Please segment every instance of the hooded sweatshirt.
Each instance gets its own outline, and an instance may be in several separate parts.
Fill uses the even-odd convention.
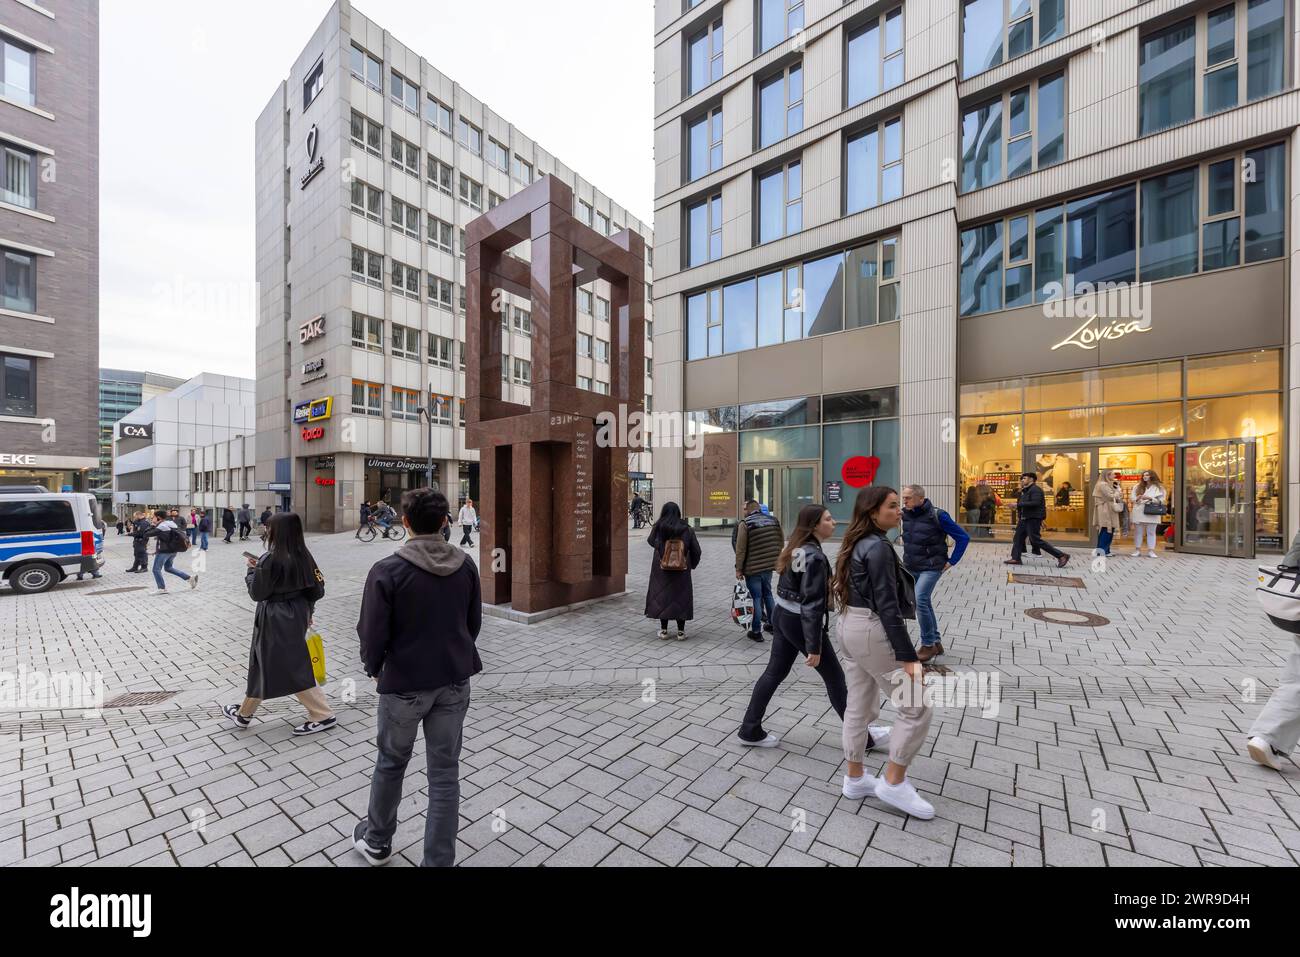
[[[366,675],[378,677],[378,691],[382,694],[429,691],[464,681],[483,670],[475,644],[481,625],[481,592],[477,565],[464,551],[446,542],[441,535],[415,536],[393,554],[373,566],[367,579],[357,628]]]

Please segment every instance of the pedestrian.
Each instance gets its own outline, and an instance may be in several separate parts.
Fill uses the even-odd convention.
[[[693,595],[692,572],[699,564],[702,554],[696,535],[682,517],[679,505],[671,501],[664,504],[658,520],[652,528],[646,542],[654,549],[645,601],[645,617],[659,620],[660,628],[658,636],[661,640],[669,639],[668,624],[670,619],[676,622],[676,641],[686,641],[685,622],[693,619]]]
[[[1135,548],[1132,557],[1140,557],[1144,539],[1147,541],[1148,558],[1156,558],[1156,546],[1157,530],[1166,509],[1166,492],[1154,470],[1148,469],[1142,472],[1139,483],[1135,486],[1130,496],[1131,504],[1131,518]]]
[[[248,503],[244,503],[237,514],[239,534],[239,540],[243,541],[247,540],[251,532],[252,522],[252,513]]]
[[[979,520],[983,538],[993,538],[994,534],[992,526],[996,520],[997,509],[1002,505],[1002,501],[993,488],[986,483],[980,483],[977,487],[979,499]]]
[[[189,544],[192,545],[196,543],[196,537],[197,533],[195,523],[191,521],[187,523],[186,519],[179,508],[172,508],[169,513],[170,519],[187,538]]]
[[[459,511],[458,520],[463,530],[462,538],[459,543],[460,546],[468,545],[472,547],[474,543],[471,534],[478,520],[474,505],[473,500],[467,497],[465,503]]]
[[[1060,488],[1056,490],[1055,497],[1055,503],[1056,507],[1069,507],[1071,500],[1071,493],[1073,490],[1071,485],[1067,480],[1061,484]]]
[[[200,544],[200,549],[204,551],[208,550],[209,536],[212,531],[212,522],[211,517],[206,509],[199,509],[197,517],[197,527],[196,529]]]
[[[870,486],[858,492],[851,521],[839,551],[834,584],[835,603],[839,613],[837,632],[844,661],[847,701],[843,718],[843,746],[848,768],[841,790],[845,797],[858,800],[872,793],[877,799],[919,819],[928,820],[934,817],[934,807],[919,795],[905,774],[924,743],[932,718],[932,709],[924,703],[922,664],[908,634],[904,619],[915,614],[910,574],[901,566],[894,548],[886,536],[902,519],[898,494],[886,486]],[[864,775],[863,756],[874,738],[879,745],[889,743],[889,759],[879,779]],[[899,715],[887,735],[877,734],[869,722],[879,714],[881,693],[889,689]]]
[[[1106,469],[1101,471],[1092,491],[1094,523],[1097,527],[1097,542],[1095,554],[1110,556],[1114,536],[1119,527],[1120,515],[1124,509],[1123,494],[1112,470]]]
[[[313,620],[316,603],[324,597],[324,578],[305,543],[301,519],[296,513],[282,513],[272,522],[268,538],[269,550],[257,559],[248,558],[245,579],[249,597],[257,603],[250,649],[245,699],[238,705],[227,705],[221,710],[237,728],[246,729],[262,700],[293,695],[305,706],[309,720],[293,729],[293,734],[301,737],[333,728],[338,722],[315,678],[306,639]]]
[[[481,627],[481,594],[478,568],[466,552],[442,539],[439,533],[448,523],[449,503],[442,493],[424,487],[403,493],[403,523],[412,536],[406,544],[371,568],[365,585],[357,628],[365,674],[377,679],[377,754],[366,817],[353,829],[354,847],[374,866],[390,860],[405,774],[419,729],[423,727],[426,753],[428,797],[422,867],[453,867],[459,820],[459,765],[463,726],[470,700],[470,678],[483,670],[475,643]]]
[[[751,498],[745,502],[743,519],[737,526],[735,566],[737,580],[744,580],[753,601],[754,610],[748,633],[751,640],[763,642],[763,632],[773,633],[774,600],[772,586],[772,575],[784,545],[784,536],[779,521],[774,517],[763,513],[757,500]]]
[[[223,508],[222,515],[222,526],[225,532],[224,543],[232,543],[232,536],[236,527],[235,516],[233,510],[227,506]]]
[[[262,527],[264,532],[268,525],[273,514],[272,510],[268,505],[259,517],[259,523]]]
[[[962,507],[964,512],[967,525],[971,527],[973,533],[977,538],[979,535],[979,527],[981,516],[981,492],[978,484],[969,484],[963,497]]]
[[[127,571],[133,573],[142,573],[148,571],[148,556],[147,551],[148,543],[147,532],[151,526],[143,510],[137,510],[134,514],[131,529],[133,552],[133,566]]]
[[[1018,519],[1010,559],[1003,564],[1016,565],[1024,564],[1021,559],[1027,542],[1036,553],[1041,549],[1056,558],[1058,567],[1063,567],[1069,562],[1069,557],[1041,538],[1041,526],[1046,517],[1046,508],[1043,490],[1037,485],[1038,477],[1036,472],[1023,472],[1020,479],[1020,496],[1017,502]]]
[[[369,502],[363,500],[359,508],[359,523],[357,532],[355,537],[360,538],[360,532],[364,529],[371,523],[372,513],[372,508]]]
[[[941,576],[960,561],[970,541],[970,535],[956,523],[947,512],[933,505],[922,486],[911,483],[903,488],[902,534],[904,547],[903,565],[915,580],[915,596],[916,616],[921,636],[921,646],[917,652],[919,661],[925,663],[944,653],[932,600],[933,592]],[[953,539],[951,556],[948,549],[948,537]]]
[[[1265,705],[1248,730],[1247,750],[1253,761],[1277,771],[1283,770],[1279,758],[1287,758],[1300,742],[1300,634],[1293,633],[1291,650],[1277,685]],[[1300,567],[1300,533],[1298,533],[1278,567],[1283,570],[1293,571]]]
[[[634,530],[640,529],[643,525],[643,516],[642,509],[645,504],[644,499],[636,491],[629,506],[629,511],[632,517]]]
[[[167,573],[186,581],[191,589],[197,588],[198,574],[190,575],[173,567],[176,556],[182,553],[189,547],[186,534],[177,524],[174,517],[180,514],[175,508],[170,516],[165,510],[155,510],[153,526],[145,532],[145,537],[155,539],[155,551],[152,566],[152,573],[158,589],[152,594],[162,596],[167,594],[163,573]]]
[[[117,517],[116,524],[117,534],[121,537],[124,533],[126,523],[124,517]]]

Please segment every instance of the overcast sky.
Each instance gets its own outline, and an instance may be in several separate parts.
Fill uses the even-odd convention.
[[[101,6],[101,365],[189,377],[203,371],[254,376],[254,125],[257,117],[331,5],[327,0],[106,0]],[[646,223],[651,221],[653,200],[652,119],[652,0],[473,0],[357,0],[356,7]]]

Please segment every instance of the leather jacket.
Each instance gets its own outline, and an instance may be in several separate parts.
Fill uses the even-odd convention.
[[[804,654],[809,655],[820,655],[828,636],[830,564],[819,543],[814,540],[806,543],[792,556],[790,563],[779,579],[776,591],[778,597],[799,605]]]
[[[850,560],[848,590],[848,607],[872,609],[881,622],[898,662],[910,662],[919,660],[903,619],[916,616],[914,607],[909,601],[906,588],[900,588],[900,577],[908,574],[901,566],[895,549],[884,536],[878,533],[867,534],[855,544]]]

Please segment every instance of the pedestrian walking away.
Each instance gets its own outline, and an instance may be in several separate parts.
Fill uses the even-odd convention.
[[[1110,556],[1114,536],[1120,526],[1120,518],[1124,508],[1123,494],[1113,470],[1105,469],[1100,473],[1092,491],[1094,523],[1097,527],[1097,542],[1094,554]]]
[[[478,519],[474,505],[473,500],[467,497],[465,504],[459,509],[458,521],[464,531],[459,546],[474,546],[471,533],[477,525]]]
[[[251,532],[252,524],[252,513],[248,503],[244,503],[237,513],[239,536],[240,541],[247,540]]]
[[[1038,477],[1035,472],[1023,472],[1020,479],[1020,496],[1017,502],[1018,519],[1010,559],[1003,564],[1022,565],[1022,557],[1027,543],[1037,555],[1040,549],[1057,559],[1058,567],[1064,567],[1070,558],[1041,537],[1041,526],[1046,517],[1046,507],[1044,493],[1037,483]]]
[[[654,550],[645,600],[645,617],[659,620],[660,628],[658,636],[662,641],[673,637],[680,642],[686,640],[685,622],[693,619],[693,593],[692,572],[700,563],[702,552],[696,535],[682,517],[680,508],[674,501],[663,504],[659,518],[648,535],[647,542]],[[671,619],[676,625],[676,634],[670,636],[667,625]]]
[[[784,537],[779,521],[774,517],[763,512],[758,500],[750,499],[744,504],[745,513],[736,530],[735,555],[736,578],[745,582],[753,602],[754,610],[749,629],[749,638],[761,643],[764,632],[772,633],[775,604],[772,586],[772,576],[784,545]]]
[[[232,536],[235,530],[236,526],[234,511],[228,507],[223,508],[221,520],[225,534],[224,543],[232,543]]]
[[[156,544],[152,567],[152,572],[157,588],[155,595],[162,596],[167,594],[163,572],[172,575],[188,583],[191,590],[197,587],[199,575],[188,574],[173,567],[176,556],[187,550],[189,546],[188,538],[166,511],[160,509],[155,512],[155,518],[151,528],[145,532],[145,537],[154,539]],[[178,515],[177,510],[172,510],[172,516]]]
[[[857,493],[851,523],[839,550],[834,585],[835,604],[840,614],[836,627],[844,660],[847,700],[843,721],[843,747],[848,768],[841,787],[844,797],[857,800],[870,795],[921,820],[934,817],[934,809],[906,778],[906,771],[924,743],[932,718],[932,710],[923,702],[923,666],[909,636],[904,619],[915,615],[912,579],[886,536],[901,520],[899,495],[891,488],[871,485]],[[865,775],[864,756],[874,737],[878,745],[889,744],[889,759],[879,779]],[[879,713],[881,693],[889,693],[899,716],[885,737],[869,724]]]
[[[912,484],[903,488],[902,534],[904,546],[903,566],[915,579],[916,616],[921,634],[921,646],[917,653],[922,664],[944,653],[937,617],[933,607],[933,592],[943,574],[960,561],[970,541],[970,535],[944,511],[931,503],[923,486]],[[948,537],[954,541],[952,552],[949,556]]]
[[[1292,632],[1290,636],[1290,654],[1283,668],[1278,684],[1248,731],[1247,752],[1255,762],[1278,771],[1282,770],[1281,759],[1288,758],[1300,741],[1300,634]],[[1292,542],[1289,550],[1278,565],[1279,570],[1293,572],[1300,571],[1300,532]]]
[[[1133,557],[1140,557],[1144,540],[1147,545],[1147,557],[1156,558],[1156,547],[1157,531],[1166,510],[1167,495],[1155,472],[1149,469],[1142,472],[1139,483],[1134,487],[1130,497],[1134,545]]]
[[[301,519],[296,513],[281,513],[272,521],[268,537],[269,551],[256,559],[248,559],[245,581],[249,597],[257,603],[250,647],[245,700],[241,704],[224,706],[223,713],[237,728],[247,728],[262,700],[293,695],[306,707],[308,721],[292,729],[298,737],[327,730],[338,723],[322,689],[318,687],[306,639],[317,603],[325,596],[324,578],[305,543]]]
[[[445,541],[439,531],[449,523],[449,504],[444,494],[423,487],[402,493],[403,524],[412,537],[407,543],[372,567],[365,585],[358,624],[361,658],[366,674],[376,678],[379,697],[376,739],[378,749],[366,816],[353,830],[354,847],[373,866],[390,861],[405,773],[419,729],[424,729],[428,794],[422,867],[452,867],[459,824],[459,766],[463,726],[470,700],[470,679],[483,669],[475,644],[482,622],[479,570],[466,551]]]

